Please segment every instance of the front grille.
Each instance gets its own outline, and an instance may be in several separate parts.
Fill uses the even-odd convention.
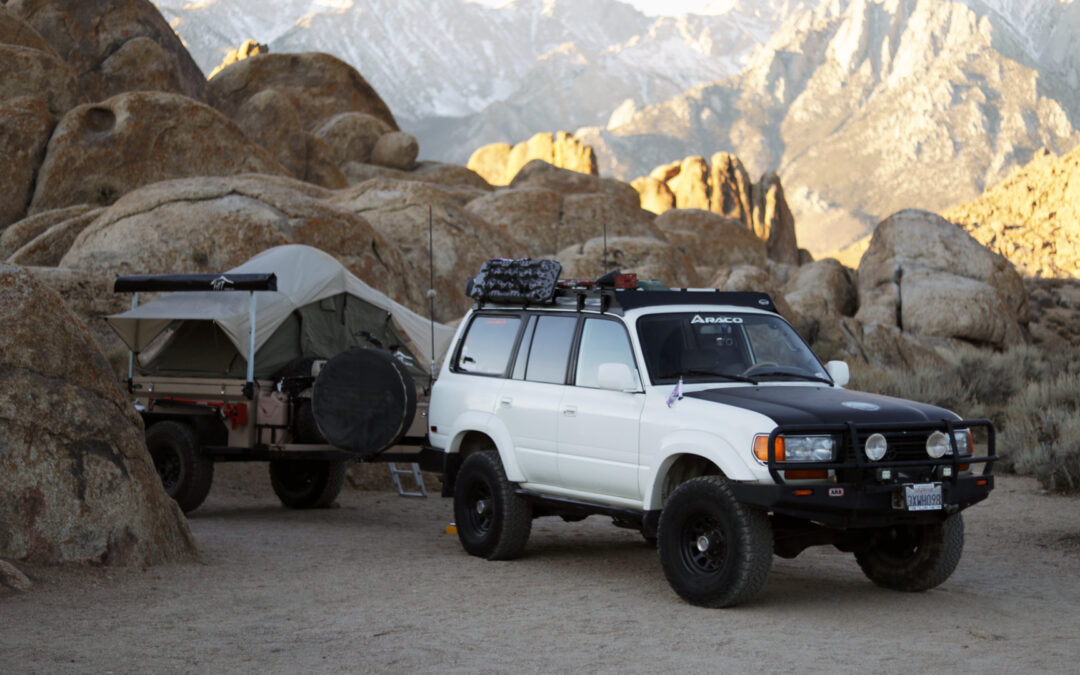
[[[886,454],[882,461],[907,461],[929,459],[926,450],[926,442],[931,432],[924,430],[901,430],[897,431],[878,432],[885,436],[887,444]],[[868,438],[875,432],[859,430],[856,434],[856,446],[854,450],[861,453]]]

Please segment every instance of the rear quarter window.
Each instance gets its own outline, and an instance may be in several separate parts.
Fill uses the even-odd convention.
[[[466,332],[454,362],[455,369],[460,372],[487,375],[505,375],[521,324],[521,318],[512,316],[500,316],[478,315],[473,318]]]

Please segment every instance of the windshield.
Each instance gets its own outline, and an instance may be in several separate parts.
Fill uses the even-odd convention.
[[[777,316],[745,313],[703,312],[647,315],[638,320],[637,329],[651,381],[655,384],[671,384],[682,378],[686,382],[786,380],[831,381],[822,365],[806,344],[789,324]]]

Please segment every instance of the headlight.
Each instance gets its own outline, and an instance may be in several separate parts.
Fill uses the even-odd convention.
[[[775,459],[780,461],[826,462],[834,460],[836,443],[832,436],[789,436],[785,437],[777,437]],[[756,436],[754,444],[754,454],[760,461],[764,462],[768,460],[768,436]]]
[[[868,459],[872,461],[879,461],[885,456],[887,449],[887,441],[883,434],[875,433],[868,438],[864,446],[864,451]]]
[[[949,439],[947,435],[940,431],[934,431],[928,438],[926,442],[926,451],[929,456],[934,459],[938,459],[951,452],[951,447]]]

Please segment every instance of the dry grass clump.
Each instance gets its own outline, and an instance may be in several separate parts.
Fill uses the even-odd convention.
[[[1034,347],[1024,346],[997,353],[973,350],[961,354],[956,364],[944,369],[917,369],[881,368],[855,365],[852,370],[852,388],[929,403],[950,409],[967,418],[987,417],[993,421],[997,431],[997,453],[1003,460],[997,467],[1036,477],[1049,491],[1080,493],[1080,365],[1067,353],[1046,353]]]

